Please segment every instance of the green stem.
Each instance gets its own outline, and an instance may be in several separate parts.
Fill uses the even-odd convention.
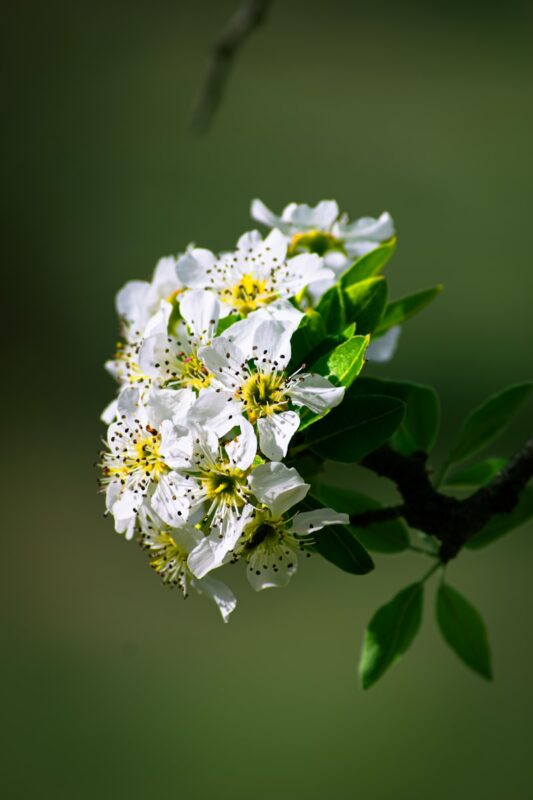
[[[425,583],[438,569],[442,567],[442,564],[438,560],[437,563],[433,565],[429,571],[421,578],[420,583]]]

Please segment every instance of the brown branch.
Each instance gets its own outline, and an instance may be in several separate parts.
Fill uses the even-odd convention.
[[[409,526],[434,536],[441,542],[440,558],[444,563],[455,557],[467,540],[480,531],[494,515],[512,511],[516,505],[522,491],[533,476],[533,437],[524,446],[490,482],[467,498],[461,500],[438,491],[433,485],[426,467],[427,454],[417,453],[407,456],[402,455],[385,445],[364,458],[360,464],[378,475],[393,480],[403,500],[403,505],[387,509],[379,509],[352,516],[349,521],[356,526],[368,525],[399,516],[403,517]]]
[[[254,29],[260,26],[264,19],[271,0],[247,0],[230,20],[227,26],[219,36],[212,47],[211,57],[208,63],[206,77],[202,88],[197,98],[192,115],[192,126],[199,132],[206,132],[209,128],[223,95],[232,63],[239,50]]]

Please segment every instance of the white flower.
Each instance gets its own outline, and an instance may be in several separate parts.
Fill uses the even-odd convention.
[[[171,587],[178,586],[184,597],[188,597],[190,585],[199,593],[204,593],[216,603],[224,621],[228,621],[229,616],[236,606],[236,600],[232,592],[226,585],[210,576],[200,580],[193,576],[187,564],[188,555],[199,543],[203,539],[203,535],[197,528],[186,524],[178,529],[172,529],[162,523],[157,517],[153,517],[148,525],[144,526],[141,535],[141,545],[148,553],[151,566],[159,576],[164,584]]]
[[[331,271],[324,268],[322,260],[317,254],[303,253],[287,261],[287,241],[285,235],[274,229],[264,241],[256,230],[240,236],[235,252],[222,254],[218,259],[211,251],[199,248],[192,248],[177,261],[178,277],[187,288],[207,288],[217,293],[222,303],[222,316],[237,314],[245,316],[258,309],[297,295],[311,282],[332,277]]]
[[[288,377],[285,371],[291,356],[290,340],[293,329],[280,322],[265,320],[258,325],[250,318],[239,323],[236,334],[232,325],[224,335],[213,340],[212,344],[199,350],[198,355],[213,376],[211,384],[237,402],[250,423],[257,425],[261,452],[270,460],[279,460],[285,456],[291,439],[298,429],[300,418],[294,407],[305,406],[315,413],[321,414],[341,403],[345,388],[333,386],[324,376],[300,372]],[[205,425],[209,422],[206,416]]]
[[[333,271],[335,277],[313,284],[310,288],[309,293],[315,303],[354,260],[372,250],[382,242],[391,238],[395,233],[393,220],[387,212],[382,213],[379,218],[366,217],[350,222],[346,213],[339,217],[339,207],[335,201],[321,201],[314,208],[304,204],[290,203],[282,212],[281,216],[277,216],[259,200],[255,198],[251,205],[251,217],[269,227],[279,229],[288,238],[288,255],[295,255],[302,252],[314,252],[323,257],[326,266]]]
[[[247,576],[250,583],[256,591],[268,588],[285,586],[297,569],[299,551],[311,555],[305,548],[313,541],[312,534],[328,525],[349,523],[349,516],[329,509],[319,509],[314,511],[297,513],[294,517],[288,519],[281,516],[276,516],[267,511],[258,512],[246,527],[242,538],[236,547],[236,558],[244,558],[247,563]]]
[[[187,518],[188,506],[176,468],[188,460],[192,447],[191,435],[186,429],[174,424],[173,418],[183,419],[194,401],[194,395],[191,390],[163,390],[151,392],[145,405],[139,405],[139,390],[133,387],[124,390],[118,398],[118,419],[109,426],[107,437],[108,450],[102,454],[102,473],[101,485],[106,489],[106,508],[114,517],[116,531],[131,539],[142,508],[147,505],[153,509],[164,522],[170,525],[178,525]]]
[[[189,387],[199,391],[209,385],[211,378],[205,366],[198,358],[197,352],[199,347],[208,344],[214,336],[220,315],[220,302],[214,292],[203,290],[185,291],[180,299],[179,308],[182,319],[176,326],[175,332],[159,331],[143,339],[138,350],[138,363],[140,372],[157,385],[181,388]]]
[[[177,275],[176,266],[176,259],[172,256],[160,258],[155,268],[151,282],[138,280],[130,281],[118,292],[116,299],[116,308],[122,324],[124,338],[128,341],[135,341],[147,333],[147,328],[160,309],[162,301],[170,307],[174,297],[178,294],[182,287]]]
[[[208,472],[203,471],[201,480],[212,497],[227,495],[224,501],[225,507],[220,517],[219,523],[213,526],[209,534],[191,553],[188,560],[189,567],[195,576],[202,578],[210,571],[220,566],[227,561],[258,507],[266,508],[274,517],[282,514],[304,498],[309,488],[294,468],[289,469],[284,464],[272,462],[243,470],[238,469],[220,459],[211,463],[207,462]],[[191,507],[195,501],[191,497]]]

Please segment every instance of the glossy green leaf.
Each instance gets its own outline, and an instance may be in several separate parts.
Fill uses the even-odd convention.
[[[320,314],[324,322],[326,330],[328,334],[334,334],[341,333],[348,323],[352,321],[346,319],[344,295],[339,285],[336,284],[324,293],[316,307],[316,312]]]
[[[456,463],[472,456],[500,435],[508,425],[519,408],[529,396],[533,387],[533,381],[514,385],[497,394],[493,395],[469,415],[463,424],[457,441],[450,454],[447,464]]]
[[[431,387],[409,382],[387,381],[375,378],[364,377],[358,380],[350,389],[349,397],[368,394],[380,394],[400,398],[406,405],[406,411],[403,421],[391,438],[389,444],[396,450],[406,455],[419,451],[430,452],[434,444],[438,432],[440,420],[440,407],[438,395]]]
[[[377,395],[367,395],[348,398],[326,416],[307,430],[305,445],[322,457],[347,463],[356,462],[388,440],[401,423],[405,412],[405,404],[396,398]]]
[[[517,505],[513,511],[508,513],[495,515],[490,521],[482,530],[473,537],[467,541],[466,546],[471,549],[480,549],[490,544],[504,535],[521,526],[533,517],[533,486],[527,486],[522,492]]]
[[[314,350],[322,343],[326,336],[326,328],[323,320],[320,314],[310,308],[305,314],[300,322],[300,324],[292,336],[291,341],[291,349],[292,353],[289,368],[289,373],[300,367]]]
[[[354,284],[344,291],[344,306],[346,322],[355,322],[358,333],[365,334],[373,332],[380,322],[387,303],[388,291],[385,279],[381,276],[376,276]]]
[[[390,303],[385,310],[380,323],[374,334],[381,335],[395,325],[401,324],[419,312],[435,299],[443,289],[443,285],[439,285],[429,289],[423,290]]]
[[[369,336],[361,336],[357,335],[340,344],[330,353],[311,365],[309,372],[315,372],[326,377],[336,385],[350,386],[361,370],[364,363],[364,356],[370,340]]]
[[[483,486],[498,474],[507,462],[505,458],[490,458],[481,462],[454,470],[446,479],[446,485],[450,487],[465,488],[469,488]]]
[[[216,335],[219,336],[232,325],[236,322],[240,321],[241,319],[240,315],[229,315],[220,319],[217,326]]]
[[[385,553],[403,552],[409,545],[409,539],[406,527],[400,518],[363,527],[350,526],[357,538],[368,550]],[[313,493],[325,506],[330,507],[337,511],[353,515],[383,507],[378,501],[354,490],[320,484]]]
[[[396,248],[397,239],[394,237],[358,259],[341,275],[340,282],[343,290],[356,283],[376,275],[382,270],[393,254]]]
[[[470,602],[449,585],[441,584],[437,592],[436,613],[439,628],[445,640],[463,662],[477,673],[490,680],[492,676],[490,650],[485,625],[480,615]]]
[[[419,630],[422,618],[423,600],[423,584],[417,581],[400,592],[387,604],[381,607],[372,618],[365,632],[362,653],[359,666],[359,673],[363,689],[370,688],[385,672],[388,668],[406,652]]]
[[[330,525],[315,534],[316,540],[312,549],[334,565],[349,573],[361,575],[366,574],[374,569],[374,562],[369,554],[358,540],[351,526],[337,525]]]

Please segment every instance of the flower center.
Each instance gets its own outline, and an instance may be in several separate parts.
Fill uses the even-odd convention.
[[[160,434],[154,429],[148,428],[150,436],[139,438],[133,440],[133,448],[127,450],[119,464],[110,465],[104,464],[103,468],[104,476],[108,477],[117,476],[123,480],[134,474],[140,474],[153,480],[157,481],[161,475],[169,471],[159,451],[161,439]]]
[[[199,390],[208,387],[211,382],[212,375],[194,352],[187,354],[183,353],[179,364],[180,374],[176,381],[183,387],[190,387]]]
[[[188,554],[185,549],[177,544],[171,534],[165,531],[160,531],[142,537],[141,543],[142,547],[150,552],[150,565],[161,578],[165,584],[172,586],[179,585],[184,593],[186,593],[186,580],[187,570],[186,565]]]
[[[249,421],[253,424],[261,417],[287,410],[288,402],[284,392],[284,383],[282,377],[276,373],[264,373],[256,372],[251,375],[237,392],[238,397],[242,400],[247,410]]]
[[[268,304],[276,299],[276,293],[268,289],[266,279],[258,279],[251,273],[242,276],[239,282],[232,287],[224,290],[221,295],[221,299],[232,306],[239,314],[246,315],[257,309],[259,306]]]
[[[239,469],[226,465],[220,465],[207,472],[201,480],[208,499],[219,504],[230,505],[234,507],[240,507],[244,504],[246,495],[249,491],[246,481],[246,473]]]
[[[329,232],[317,230],[312,230],[294,234],[288,248],[288,256],[293,256],[300,252],[305,251],[315,253],[320,256],[324,255],[328,252],[336,250],[344,253],[344,246],[342,241]]]

